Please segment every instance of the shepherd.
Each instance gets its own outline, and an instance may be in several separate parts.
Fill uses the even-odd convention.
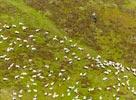
[[[96,14],[97,13],[93,12],[91,18],[93,19],[93,23],[94,21],[96,24],[97,20]]]

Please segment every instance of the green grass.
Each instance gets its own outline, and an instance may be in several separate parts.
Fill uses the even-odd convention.
[[[11,100],[11,92],[14,90],[18,91],[22,88],[24,89],[23,96],[22,100],[32,99],[35,92],[27,93],[26,84],[32,84],[30,79],[34,73],[29,69],[42,70],[42,75],[46,77],[44,80],[36,79],[37,86],[30,87],[38,89],[37,95],[39,100],[53,100],[53,97],[44,97],[44,92],[56,92],[61,95],[61,93],[67,94],[66,91],[69,85],[72,86],[79,80],[79,85],[74,86],[79,89],[79,97],[88,96],[86,97],[92,96],[94,100],[99,100],[99,96],[103,96],[104,100],[114,100],[113,93],[116,93],[114,89],[107,91],[106,88],[108,86],[115,85],[119,82],[116,81],[117,77],[121,78],[124,83],[127,80],[123,80],[123,75],[128,75],[130,80],[130,84],[135,87],[135,78],[131,72],[125,71],[125,73],[121,73],[117,76],[114,75],[115,69],[109,66],[107,69],[110,69],[113,71],[107,76],[110,80],[103,82],[102,79],[106,75],[103,73],[106,69],[98,68],[94,66],[88,70],[83,69],[83,66],[86,65],[96,64],[93,60],[90,61],[84,58],[89,52],[91,56],[96,57],[99,53],[103,57],[100,61],[107,60],[113,60],[117,62],[121,62],[125,65],[135,65],[135,45],[133,48],[133,43],[134,42],[130,43],[127,37],[130,35],[134,34],[135,30],[133,28],[136,24],[134,21],[136,19],[132,15],[126,12],[122,12],[119,8],[111,8],[105,7],[104,11],[99,9],[104,6],[101,5],[97,6],[97,0],[89,4],[87,1],[82,1],[82,0],[78,3],[71,0],[60,1],[60,5],[58,9],[56,6],[52,7],[54,3],[49,2],[41,3],[40,1],[41,6],[38,6],[38,2],[32,0],[32,4],[31,6],[22,0],[0,0],[0,17],[0,21],[2,24],[6,23],[10,25],[15,24],[17,25],[17,28],[13,28],[2,31],[0,34],[2,34],[9,37],[9,39],[0,44],[0,54],[8,54],[6,55],[12,59],[8,63],[0,59],[0,96],[1,100]],[[20,37],[22,39],[28,39],[28,35],[32,34],[35,36],[36,41],[29,40],[27,44],[32,45],[38,49],[35,51],[31,51],[30,48],[25,48],[26,44],[21,41],[14,45],[15,51],[10,53],[4,52],[10,42],[16,41],[16,37]],[[121,100],[135,100],[136,97],[125,87],[121,87],[121,91],[117,95],[121,97]],[[97,24],[92,23],[86,14],[91,8],[91,13],[94,9],[100,16],[100,19]],[[75,52],[77,56],[81,57],[81,61],[75,61],[74,59],[74,64],[70,66],[63,57],[66,55],[70,58],[72,58],[72,52]],[[78,51],[77,48],[69,48],[71,49],[70,53],[66,54],[64,53],[63,48],[68,47],[72,44],[74,44],[77,43],[77,46],[85,48],[85,51]],[[20,70],[16,68],[9,70],[7,68],[11,62],[22,66],[26,65],[28,68]],[[59,73],[61,68],[67,70],[64,74],[63,78],[71,77],[70,81],[62,81],[62,77],[57,77],[58,73]],[[63,40],[64,35],[68,37],[64,44],[61,44],[52,40],[52,39],[56,34],[60,40]],[[55,100],[71,100],[77,94],[72,91],[70,96],[60,97]],[[15,75],[23,73],[21,72],[27,72],[28,74],[24,79],[16,80],[14,78]],[[49,88],[43,88],[44,84],[53,82],[54,81],[56,82],[53,90],[49,90]],[[93,92],[88,93],[87,88],[92,87],[98,88],[99,86],[103,88],[100,92],[96,90]],[[17,24],[22,21],[29,29],[26,31],[22,31],[21,26]],[[72,15],[79,18],[73,18],[67,19],[67,14],[72,11]],[[5,83],[2,79],[4,76],[9,77],[10,80]],[[39,11],[37,7],[41,7],[46,3],[50,5],[44,8],[47,9],[41,8]],[[87,73],[87,77],[81,77],[78,75],[82,72],[83,73]],[[55,71],[52,77],[47,77],[51,70]],[[42,67],[46,64],[50,65],[49,69]],[[49,30],[49,35],[45,36],[44,32]],[[13,34],[16,30],[20,31],[20,34]],[[38,27],[42,30],[39,32],[35,32]],[[33,59],[32,63],[28,62],[28,59]],[[70,6],[70,9],[67,4],[72,4],[76,6]],[[19,43],[23,45],[22,47],[18,47]],[[133,57],[130,60],[129,62],[128,57]],[[65,28],[69,29],[64,33]],[[69,42],[70,38],[73,42]],[[124,55],[128,55],[125,59]],[[54,60],[57,56],[58,60]],[[61,87],[57,86],[61,83]],[[121,18],[117,19],[119,15]],[[115,29],[118,27],[117,31]],[[111,2],[108,3],[111,5]],[[84,12],[81,10],[85,10]],[[0,28],[2,28],[1,24]],[[131,29],[129,29],[129,25]],[[56,3],[57,6],[57,0]],[[112,23],[109,22],[112,21]],[[73,30],[69,31],[71,29]],[[129,51],[132,50],[132,52]]]
[[[20,11],[17,11],[15,15],[19,15],[17,16],[10,16],[6,15],[3,17],[6,18],[10,17],[8,18],[10,18],[9,22],[11,19],[11,23],[17,23],[20,22],[18,21],[23,22],[30,26],[39,28],[43,28],[50,31],[55,34],[60,34],[61,32],[61,31],[57,29],[55,25],[54,26],[53,22],[48,19],[45,15],[40,13],[41,12],[38,12],[30,7],[26,6],[22,1],[22,0],[10,0],[4,1],[2,1],[8,3],[10,5],[14,6],[16,10],[17,9]],[[8,17],[6,17],[5,16],[6,16]]]

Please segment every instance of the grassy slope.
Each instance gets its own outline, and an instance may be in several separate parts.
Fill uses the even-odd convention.
[[[63,1],[59,0],[60,1],[48,0],[44,1],[36,0],[26,0],[27,4],[38,10],[42,11],[48,15],[51,19],[65,31],[67,32],[67,34],[73,38],[75,38],[79,39],[84,43],[94,49],[100,54],[107,59],[121,62],[125,64],[134,65],[136,64],[135,57],[135,52],[136,54],[135,47],[136,49],[135,43],[132,38],[135,37],[135,32],[136,32],[135,28],[136,24],[136,19],[134,15],[135,11],[135,5],[131,5],[136,3],[134,2],[136,1],[118,0],[107,0],[109,1],[101,0],[93,0],[95,1],[89,0],[81,0],[78,2],[71,0],[67,1]],[[93,23],[90,17],[92,12],[93,12],[95,11],[98,17],[98,20],[96,24]]]
[[[0,17],[1,21],[1,22],[9,24],[13,24],[11,23],[18,24],[20,22],[22,22],[29,26],[29,27],[34,28],[41,28],[45,30],[47,30],[52,33],[55,34],[60,35],[64,34],[63,32],[59,31],[49,19],[40,13],[33,9],[25,5],[24,4],[23,2],[16,0],[18,1],[3,1],[1,0],[1,6],[5,5],[4,6],[5,10],[6,9],[8,8],[9,10],[10,11],[2,11],[3,9],[1,9],[1,12],[2,12]],[[5,89],[0,91],[2,91],[1,98],[2,100],[6,98],[6,100],[10,100],[10,96],[7,95],[10,95],[10,89],[8,88],[3,88]],[[14,14],[12,11],[12,10],[16,10]],[[7,7],[10,7],[11,5],[11,8],[9,8]],[[93,54],[95,55],[95,51]],[[14,88],[14,84],[12,87]],[[19,16],[14,16],[17,15]],[[25,11],[24,9],[25,7]],[[92,50],[91,52],[93,52]],[[19,73],[18,71],[17,73]],[[6,94],[7,96],[5,96]],[[2,87],[2,84],[1,85]],[[41,97],[42,99],[42,96]]]
[[[15,23],[19,23],[17,22],[21,21],[29,25],[30,26],[40,28],[46,27],[46,29],[54,33],[54,34],[57,33],[55,34],[60,34],[60,31],[54,26],[53,22],[49,20],[49,19],[39,12],[38,12],[35,10],[25,5],[22,1],[23,0],[10,0],[12,1],[6,0],[8,1],[3,1],[1,2],[6,2],[10,4],[16,8],[14,9],[18,9],[20,11],[14,12],[19,16],[12,16],[4,15],[8,17],[5,17],[5,18],[9,17],[11,20],[8,20]],[[22,15],[20,14],[22,11]],[[3,17],[2,14],[1,17]],[[30,19],[31,17],[31,21]],[[6,15],[6,12],[5,13]]]
[[[53,35],[56,34],[60,36],[62,36],[66,35],[65,33],[61,31],[54,25],[52,21],[51,21],[40,12],[38,12],[32,8],[23,3],[22,0],[14,0],[8,1],[10,0],[4,1],[6,0],[1,0],[1,5],[3,5],[7,3],[9,5],[13,6],[13,9],[17,9],[18,10],[14,13],[10,12],[10,9],[8,14],[8,12],[1,13],[0,19],[2,22],[9,23],[9,24],[14,23],[16,24],[21,21],[22,22],[26,23],[26,25],[32,28],[42,28],[43,30],[47,30],[51,32]],[[91,85],[97,86],[97,84],[101,84],[104,87],[110,83],[110,82],[105,83],[107,84],[102,84],[100,83],[101,81],[97,81],[100,79],[101,80],[101,79],[103,75],[100,70],[93,71],[93,70],[89,72],[88,72],[90,76],[89,75],[89,80],[93,82],[92,83]],[[79,79],[79,72],[86,72],[81,68],[80,70],[80,67],[85,64],[84,62],[88,63],[87,62],[83,60],[84,61],[81,61],[79,65],[77,64],[74,65],[79,66],[79,68],[79,69],[75,68],[70,76],[73,77],[73,82],[74,81],[78,79]],[[87,53],[91,53],[94,57],[96,54],[96,52],[90,49],[91,48],[85,45],[85,44],[80,42],[75,39],[74,43],[75,42],[78,42],[79,45],[87,49],[86,50],[83,54],[81,53],[79,53],[79,57],[80,55],[81,57]],[[102,93],[106,100],[112,100],[111,94],[113,93],[111,92],[104,91],[100,93],[101,95]],[[37,64],[39,68],[42,62],[42,59],[37,60],[36,56],[33,56],[34,59],[36,59],[36,60],[33,60],[36,62],[36,66]],[[59,56],[60,58],[65,54],[63,54],[60,52],[56,53],[56,51],[50,51],[54,54],[52,55]],[[130,96],[132,94],[126,90],[122,91],[127,95],[123,97],[125,98],[126,96],[126,98]],[[96,93],[92,95],[94,95],[95,96],[93,97],[98,99],[99,93],[98,95],[96,91]],[[41,39],[41,42],[37,41],[38,42],[37,45],[43,45],[42,42],[43,40]],[[40,83],[39,84],[39,90],[43,88],[42,87]],[[13,85],[13,89],[15,84],[13,83],[8,85],[11,86]],[[32,95],[25,95],[27,96],[23,98],[28,98],[28,96],[32,97],[30,96]],[[101,75],[99,76],[98,77],[96,73],[100,73]],[[63,89],[68,85],[64,85],[64,86],[61,91],[63,91]],[[9,88],[7,88],[7,93],[8,95],[8,90],[10,93]],[[55,66],[59,63],[55,62],[54,63]],[[40,100],[44,99],[42,94],[41,98]],[[104,51],[103,56],[107,54]],[[58,88],[60,87],[56,87],[56,91],[58,91]],[[68,98],[64,98],[64,100],[69,100]],[[70,43],[66,44],[63,46],[69,45],[69,44]],[[48,47],[49,48],[44,48],[50,50],[51,46],[50,48]],[[50,63],[52,62],[47,60],[48,63]],[[111,74],[110,78],[114,77]],[[42,38],[42,35],[38,37],[40,38]],[[98,78],[96,79],[92,78],[95,77],[94,76]],[[5,96],[1,95],[3,99]],[[50,100],[52,98],[46,98]],[[5,90],[6,90],[6,85],[4,89]],[[108,55],[104,57],[107,58]],[[54,70],[54,66],[52,64],[53,68]],[[110,42],[109,41],[107,42],[106,40],[106,43]],[[55,45],[51,44],[52,45],[55,47]],[[75,52],[78,52],[76,49]],[[17,54],[12,54],[15,55],[17,56]],[[24,86],[25,82],[24,81],[24,84],[22,83]],[[118,55],[114,57],[116,58]],[[85,89],[85,93],[87,93],[86,91]],[[4,91],[4,93],[2,92],[4,95],[5,93]],[[19,26],[18,29],[20,30]],[[43,60],[44,64],[46,61],[44,62]],[[76,73],[73,72],[76,71]],[[68,83],[71,84],[73,84],[72,83]],[[14,16],[17,15],[19,16]],[[22,51],[17,51],[20,52]],[[16,72],[19,73],[21,72]],[[72,82],[72,80],[70,81],[71,82]],[[43,93],[39,94],[40,95]],[[133,94],[132,97],[133,99]],[[6,5],[5,6],[6,9]],[[11,31],[13,31],[12,29]],[[105,43],[105,41],[103,42]],[[58,69],[57,67],[56,69]],[[2,85],[1,83],[0,85]],[[116,40],[115,41],[116,43]],[[100,42],[101,44],[101,41]],[[78,70],[80,71],[77,71]],[[133,80],[133,77],[132,78]],[[113,81],[114,83],[114,80]],[[59,90],[60,92],[60,89]],[[84,92],[84,89],[83,90]]]
[[[13,4],[11,5],[16,8],[12,9],[15,10],[14,9],[18,11],[14,11],[16,12],[14,14],[11,10],[11,14],[8,15],[7,13],[9,13],[5,11],[5,13],[2,13],[0,17],[2,18],[0,19],[7,23],[15,23],[15,24],[21,22],[27,23],[25,24],[31,26],[29,27],[40,28],[46,30],[54,34],[65,36],[65,35],[67,36],[63,30],[62,32],[60,28],[59,30],[57,25],[57,28],[56,26],[47,16],[46,18],[46,14],[43,14],[43,13],[32,8],[23,3],[22,0],[13,1],[13,0],[5,2],[6,1],[0,0],[3,2],[4,2],[8,4]],[[85,46],[84,44],[85,43],[79,43],[81,44],[87,48],[86,44]],[[81,42],[77,40],[76,40],[76,42]],[[92,50],[92,52],[96,53],[95,52],[95,51]],[[6,5],[5,8],[6,10],[6,6],[8,8]],[[23,9],[26,8],[25,10]],[[10,10],[9,11],[10,13]],[[16,15],[18,16],[15,16]],[[7,21],[8,19],[8,22]]]

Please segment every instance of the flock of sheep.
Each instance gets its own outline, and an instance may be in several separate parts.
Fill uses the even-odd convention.
[[[116,100],[120,100],[120,96],[118,94],[121,90],[121,89],[126,87],[128,91],[135,95],[136,93],[135,87],[131,84],[130,75],[136,77],[136,69],[132,67],[124,67],[121,63],[117,63],[112,61],[103,60],[100,56],[92,57],[91,54],[85,48],[81,47],[76,43],[67,37],[66,36],[62,37],[57,36],[50,33],[41,29],[32,29],[26,26],[22,22],[17,25],[9,25],[0,23],[0,46],[2,47],[0,50],[0,70],[2,70],[2,75],[0,80],[4,88],[4,84],[9,84],[7,88],[12,88],[12,100],[21,99],[26,94],[33,93],[33,100],[37,100],[39,98],[38,94],[42,92],[45,97],[50,97],[54,99],[62,98],[61,100],[65,100],[63,98],[73,96],[71,100],[93,100],[93,92],[97,91],[98,92],[107,91],[109,92],[114,91],[112,96]],[[101,83],[106,83],[106,81],[110,81],[112,77],[109,76],[111,73],[114,78],[115,84],[108,86],[95,85],[93,86],[86,80],[90,75],[93,70],[98,70],[98,78],[101,74],[103,75],[101,79],[98,79]],[[82,84],[82,79],[84,79],[84,87],[90,95],[86,95],[79,90]],[[44,65],[42,64],[36,65],[37,58],[40,59],[40,56],[43,61]],[[47,50],[51,50],[54,55],[43,55]],[[44,45],[50,49],[45,49],[43,53],[39,54],[41,49]],[[45,41],[37,42],[38,36],[45,39]],[[98,96],[99,100],[105,100],[102,94]],[[22,55],[20,54],[24,54],[22,58],[18,58],[18,55]],[[48,63],[48,58],[52,60]],[[96,76],[92,77],[98,80]],[[64,64],[60,63],[62,60]],[[38,86],[43,87],[39,89]]]

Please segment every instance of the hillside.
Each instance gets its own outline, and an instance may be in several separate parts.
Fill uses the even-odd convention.
[[[44,1],[38,0],[0,0],[0,71],[0,100],[29,100],[53,100],[122,100],[136,100],[136,94],[135,86],[136,78],[136,67],[135,69],[136,61],[136,19],[135,14],[136,4],[134,0],[109,0],[108,2],[104,0],[63,0],[48,0]],[[91,17],[93,13],[96,13],[97,20],[95,23]]]

